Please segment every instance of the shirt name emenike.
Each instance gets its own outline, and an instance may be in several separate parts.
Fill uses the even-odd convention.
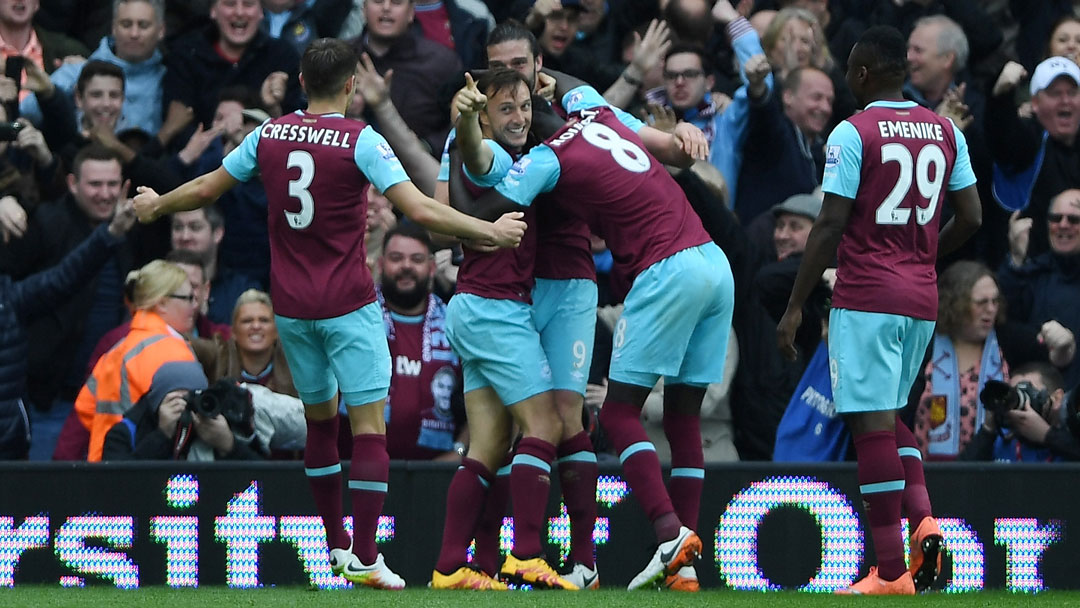
[[[944,141],[941,124],[930,123],[899,121],[888,121],[882,120],[877,122],[880,135],[884,138],[890,138],[899,137],[913,139],[929,139],[939,141]]]
[[[323,127],[316,128],[305,125],[287,124],[275,124],[267,123],[261,127],[261,137],[283,141],[307,143],[333,147],[350,148],[350,132],[341,133],[336,129]]]

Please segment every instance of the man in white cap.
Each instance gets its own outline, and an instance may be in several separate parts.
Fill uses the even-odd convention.
[[[1005,208],[1033,219],[1028,255],[1034,256],[1048,250],[1046,215],[1051,199],[1059,193],[1080,184],[1080,151],[1077,147],[1077,134],[1080,129],[1080,67],[1066,57],[1051,57],[1040,63],[1033,72],[1030,83],[1032,118],[1021,118],[1017,113],[1014,101],[1014,90],[1027,73],[1020,64],[1013,62],[1006,64],[997,79],[987,106],[985,133],[995,165],[993,185],[995,197]],[[1000,246],[1006,248],[1005,234],[1000,234]]]

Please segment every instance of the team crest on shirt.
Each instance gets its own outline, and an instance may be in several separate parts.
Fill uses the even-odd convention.
[[[573,108],[583,99],[584,95],[581,91],[574,91],[569,97],[566,101],[565,107],[569,109],[569,108]]]
[[[841,145],[829,145],[826,152],[825,165],[828,168],[838,166],[840,163]]]
[[[384,160],[391,160],[396,158],[396,155],[394,151],[388,143],[380,143],[375,146],[380,155]]]
[[[510,169],[509,174],[517,178],[524,176],[526,170],[532,159],[526,158],[522,158],[514,163]]]

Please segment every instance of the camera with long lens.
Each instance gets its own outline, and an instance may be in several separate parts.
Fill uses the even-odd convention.
[[[994,380],[988,380],[980,394],[980,398],[987,411],[992,413],[1000,426],[1005,426],[1004,414],[1009,411],[1030,408],[1046,420],[1051,406],[1049,393],[1044,389],[1037,389],[1030,382],[1024,381],[1020,382],[1014,387],[1005,382]]]
[[[254,431],[254,410],[249,393],[234,382],[226,379],[220,379],[208,388],[189,391],[186,397],[186,414],[197,414],[208,420],[220,415],[224,417],[231,430],[239,435],[248,436]]]

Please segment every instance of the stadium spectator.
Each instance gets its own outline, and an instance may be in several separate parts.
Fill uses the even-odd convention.
[[[212,323],[229,323],[237,299],[245,290],[262,287],[258,281],[246,275],[221,266],[219,250],[225,233],[224,218],[216,204],[199,209],[174,213],[171,220],[171,236],[172,248],[193,251],[201,257],[205,268],[205,275],[210,285],[210,290],[206,315]]]
[[[101,60],[117,65],[123,70],[126,83],[122,112],[123,124],[138,128],[152,136],[157,134],[162,122],[162,81],[165,71],[162,54],[159,45],[164,37],[165,0],[114,0],[111,35],[101,38],[96,49],[89,55],[88,60]],[[68,62],[56,69],[49,77],[58,91],[71,98],[85,62]],[[43,117],[35,95],[28,95],[20,105],[20,113],[36,124],[40,124]]]
[[[180,141],[181,146],[193,130],[188,124],[191,120],[206,125],[212,122],[222,89],[234,85],[242,85],[259,92],[261,102],[267,111],[274,117],[301,107],[302,95],[297,77],[300,56],[287,42],[273,39],[259,30],[263,15],[259,0],[214,0],[209,11],[213,24],[184,35],[171,43],[165,61],[166,71],[163,83],[166,122],[170,126],[164,139],[159,131],[159,139],[167,143],[177,131],[186,131]]]
[[[1066,392],[1061,374],[1055,367],[1046,363],[1029,363],[1015,369],[1008,382],[1017,395],[1016,407],[1012,407],[1008,397],[999,396],[1001,402],[995,409],[1001,411],[987,411],[982,424],[961,456],[963,460],[1007,462],[1055,462],[1080,459],[1080,443],[1066,425],[1064,419]]]
[[[1016,62],[1007,62],[998,76],[987,105],[984,129],[992,158],[996,165],[994,176],[994,192],[999,202],[1008,210],[1021,210],[1022,216],[1033,219],[1026,254],[1034,258],[1048,249],[1047,212],[1054,196],[1080,183],[1080,157],[1077,133],[1080,129],[1080,67],[1067,58],[1052,57],[1040,63],[1033,73],[1030,84],[1032,117],[1024,118],[1018,115],[1013,93],[1027,72]]]
[[[450,348],[445,332],[445,303],[432,292],[435,269],[433,246],[426,230],[407,222],[385,233],[379,265],[381,303],[391,356],[394,363],[387,402],[387,450],[391,459],[460,461],[469,440],[465,422],[460,363]]]
[[[338,36],[340,29],[352,7],[352,0],[261,0],[264,16],[259,29],[273,38],[288,42],[294,49],[298,55],[302,54],[309,43],[318,38]]]
[[[54,312],[59,305],[81,288],[90,275],[96,273],[122,241],[124,234],[134,225],[134,213],[129,201],[119,206],[108,225],[99,225],[82,243],[60,259],[57,265],[34,273],[15,282],[8,275],[0,276],[0,310],[5,311],[0,323],[3,328],[0,348],[7,354],[0,394],[0,460],[23,459],[30,457],[32,447],[40,447],[34,451],[35,459],[48,459],[55,436],[42,430],[40,439],[33,434],[38,429],[32,428],[24,399],[25,395],[28,337],[24,327],[38,318]]]
[[[74,407],[84,428],[89,429],[88,462],[102,461],[105,435],[151,388],[154,376],[163,365],[172,362],[196,362],[193,352],[182,336],[189,333],[194,322],[195,297],[185,272],[176,265],[158,259],[128,274],[124,287],[136,311],[128,335],[99,360],[86,384],[81,389]]]
[[[1080,275],[1076,274],[1080,266],[1080,189],[1067,189],[1053,198],[1047,216],[1050,250],[1034,256],[1030,252],[1034,220],[1030,218],[1021,218],[1015,212],[1009,222],[1009,243],[1010,255],[997,272],[1002,294],[1007,304],[1009,313],[1014,320],[1036,326],[1050,320],[1056,321],[1074,334],[1080,333],[1080,311],[1074,304],[1080,297]],[[1063,371],[1066,386],[1074,386],[1080,379],[1080,362],[1074,358]]]
[[[40,317],[28,325],[27,390],[33,408],[30,412],[32,422],[36,422],[41,447],[45,449],[55,438],[83,383],[89,355],[103,334],[123,321],[127,312],[122,300],[124,278],[131,264],[130,247],[126,244],[115,249],[96,277],[85,282],[78,291],[51,314]],[[122,188],[121,163],[113,152],[95,145],[80,151],[67,178],[68,192],[63,198],[34,208],[29,214],[25,235],[0,247],[0,269],[16,281],[55,265],[67,254],[88,238],[97,226],[110,220],[119,202],[127,197]]]
[[[51,72],[59,67],[65,59],[72,56],[85,57],[89,52],[83,44],[69,37],[34,26],[33,20],[40,7],[39,0],[0,0],[0,57],[6,58],[18,56],[46,71]],[[22,97],[29,93],[24,90]],[[25,72],[22,80],[25,84]]]
[[[20,237],[26,232],[28,215],[42,200],[52,200],[63,196],[67,189],[63,164],[48,146],[42,133],[27,121],[19,119],[20,128],[17,132],[7,131],[5,139],[0,139],[0,233],[4,242]],[[3,101],[15,99],[14,85],[11,79],[0,77],[0,124],[11,125]]]
[[[414,32],[411,27],[415,14],[414,0],[366,0],[364,4],[366,24],[362,34],[350,42],[359,57],[366,53],[371,59],[376,70],[385,77],[392,71],[393,77],[390,83],[390,97],[406,123],[428,146],[431,151],[439,151],[450,128],[449,115],[445,107],[447,82],[456,79],[462,68],[461,61],[453,51]]]
[[[820,184],[825,161],[823,134],[831,119],[834,94],[832,82],[827,74],[813,67],[792,69],[779,95],[770,95],[763,104],[751,104],[739,182],[742,186],[735,207],[743,225],[749,227],[762,212],[786,200],[793,195],[813,192]]]

